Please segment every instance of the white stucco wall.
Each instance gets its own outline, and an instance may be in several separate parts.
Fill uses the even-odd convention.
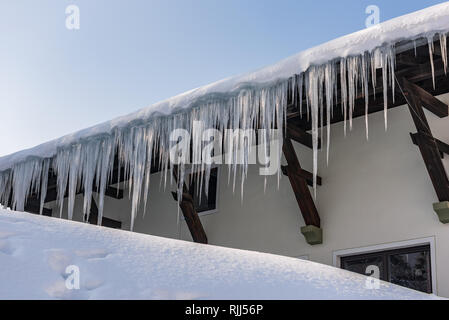
[[[354,119],[353,130],[344,138],[342,123],[333,125],[329,167],[325,162],[325,151],[320,153],[319,175],[323,178],[323,185],[318,187],[316,203],[321,219],[324,236],[324,244],[315,246],[308,245],[299,230],[304,223],[287,176],[282,178],[279,189],[275,177],[270,178],[266,194],[263,189],[263,177],[258,176],[258,166],[251,166],[242,201],[239,188],[234,195],[227,183],[227,167],[220,171],[218,213],[200,217],[210,244],[267,252],[296,257],[307,255],[310,260],[332,265],[333,253],[338,250],[362,247],[428,237],[435,239],[435,247],[437,294],[449,297],[449,238],[449,226],[440,223],[431,206],[437,199],[418,148],[412,144],[409,133],[416,131],[407,107],[402,106],[389,111],[389,129],[385,133],[382,113],[369,115],[370,139],[366,142],[365,135],[364,118]],[[170,193],[173,187],[163,190],[159,185],[160,180],[158,174],[152,176],[147,214],[139,212],[133,231],[168,237],[192,240],[185,223],[181,221],[179,235],[177,223],[177,205]],[[123,229],[129,229],[131,204],[127,198],[119,201],[107,198],[105,205],[105,216],[123,221]],[[449,143],[449,119],[440,119],[427,112],[428,119],[435,136]],[[312,151],[295,143],[295,147],[303,168],[311,171]],[[82,201],[78,196],[75,211],[75,219],[81,220]],[[449,104],[449,94],[438,97]],[[445,167],[449,168],[449,155],[444,158]]]

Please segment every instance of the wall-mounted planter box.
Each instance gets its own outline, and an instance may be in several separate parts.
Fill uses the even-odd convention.
[[[323,238],[322,229],[312,225],[310,225],[301,228],[301,232],[304,236],[308,244],[313,245],[322,244],[323,240]]]
[[[434,211],[436,212],[440,221],[445,224],[449,223],[449,202],[447,201],[443,202],[441,202],[433,204]]]

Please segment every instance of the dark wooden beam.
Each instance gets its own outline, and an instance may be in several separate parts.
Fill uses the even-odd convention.
[[[320,227],[320,218],[317,210],[312,196],[308,187],[306,179],[295,173],[296,172],[300,172],[302,169],[298,159],[292,143],[290,139],[286,138],[283,145],[283,152],[285,157],[288,164],[287,169],[287,174],[289,178],[290,182],[303,217],[307,226],[313,225],[312,226]]]
[[[441,118],[447,117],[449,114],[449,110],[448,105],[442,102],[431,94],[417,85],[406,80],[408,85],[402,84],[405,86],[416,95],[418,96],[420,100],[422,105],[427,109],[436,115]]]
[[[299,127],[294,125],[290,123],[288,123],[287,128],[287,137],[297,142],[310,148],[313,148],[313,138],[311,134],[305,131]],[[321,140],[322,139],[318,138],[318,149],[322,148],[321,147]]]
[[[312,187],[313,187],[313,174],[308,171],[302,169],[297,172],[291,172],[294,174],[298,175],[302,178],[306,180],[307,184]],[[281,166],[281,169],[284,175],[287,176],[288,176],[288,166]],[[316,177],[317,185],[321,186],[322,184],[322,178],[319,176]]]
[[[122,189],[118,189],[110,186],[106,188],[105,192],[105,196],[116,199],[123,199],[124,195],[124,193]],[[45,199],[45,203],[51,202],[57,200],[57,191],[56,187],[52,187],[47,190],[46,198]],[[83,194],[85,190],[78,190],[75,195]],[[65,198],[66,197],[68,196],[68,190],[66,190]],[[93,192],[98,192],[97,188],[94,188]]]
[[[191,234],[193,241],[197,243],[207,244],[208,242],[207,236],[195,208],[193,199],[185,183],[184,182],[183,188],[183,192],[181,200],[179,204],[181,210],[185,219],[187,225]],[[178,182],[177,175],[177,169],[176,166],[173,170],[173,175],[176,182]],[[172,191],[173,198],[178,201],[177,193]]]
[[[418,132],[419,133],[413,136],[415,141],[419,148],[426,167],[437,195],[440,202],[449,201],[449,181],[443,164],[441,158],[440,150],[437,141],[433,136],[422,106],[421,95],[416,90],[416,86],[405,79],[400,79],[399,82],[405,95],[412,118]]]
[[[420,64],[427,62],[429,59],[426,57],[422,56],[418,56],[416,57],[409,54],[403,53],[396,56],[396,63],[397,65],[401,65],[415,67]]]
[[[433,138],[436,142],[441,155],[442,160],[443,159],[445,154],[449,155],[449,145],[444,142],[443,142],[436,138]],[[418,140],[417,136],[421,134],[419,133],[410,133],[411,138],[413,143],[417,146],[418,146]]]
[[[99,211],[96,203],[94,198],[92,196],[91,204],[91,208],[89,216],[89,223],[95,225],[99,224],[98,223],[98,217]],[[101,226],[117,229],[121,229],[122,223],[119,221],[114,220],[103,216],[102,218],[102,222]]]

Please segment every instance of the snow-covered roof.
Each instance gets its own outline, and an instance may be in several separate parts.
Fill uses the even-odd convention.
[[[366,285],[367,277],[332,267],[308,261],[268,254],[198,244],[88,225],[80,223],[4,210],[0,209],[0,299],[433,299],[438,298],[381,281],[380,289],[371,289]],[[79,268],[80,289],[69,290],[66,286],[67,278],[72,286],[76,284],[67,276],[74,275],[75,268],[67,269],[70,265]]]
[[[438,33],[445,33],[449,31],[449,3],[445,2],[422,10],[387,21],[367,29],[353,33],[301,52],[277,63],[254,72],[232,77],[201,87],[189,91],[139,110],[135,112],[65,136],[29,149],[6,156],[0,158],[0,171],[10,168],[15,164],[25,160],[29,157],[52,157],[57,153],[57,148],[64,147],[81,140],[104,134],[111,134],[115,128],[125,127],[137,123],[146,122],[157,116],[166,116],[195,106],[217,96],[229,95],[234,96],[243,88],[249,87],[266,86],[275,82],[284,80],[305,71],[312,65],[322,65],[332,60],[372,51],[387,44],[393,44],[406,39],[414,39],[422,37],[432,37]]]

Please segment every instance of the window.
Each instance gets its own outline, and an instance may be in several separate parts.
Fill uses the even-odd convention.
[[[386,281],[409,288],[427,293],[432,293],[431,265],[430,252],[430,245],[393,250],[372,253],[341,257],[340,263],[342,268],[351,271],[365,275],[367,267],[371,265],[379,266],[380,272],[380,279]]]
[[[201,190],[198,191],[199,187],[197,179],[197,175],[190,174],[187,182],[189,186],[189,192],[192,196],[194,201],[194,206],[197,213],[202,215],[214,213],[217,209],[218,183],[219,167],[214,167],[210,169],[210,174],[208,188],[208,194],[206,194],[205,183],[205,174],[203,174],[203,181]]]

